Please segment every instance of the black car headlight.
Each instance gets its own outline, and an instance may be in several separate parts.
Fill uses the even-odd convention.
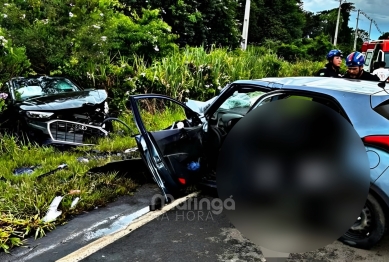
[[[29,118],[40,119],[48,119],[55,113],[50,112],[46,112],[32,111],[27,111],[26,114]]]

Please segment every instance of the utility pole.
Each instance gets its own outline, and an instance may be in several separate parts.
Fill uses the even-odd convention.
[[[374,20],[370,19],[370,25],[368,39],[369,44],[371,40],[370,36],[371,32],[371,29],[373,21]]]
[[[339,6],[337,20],[336,29],[335,34],[334,41],[333,45],[336,46],[337,44],[338,33],[339,25],[340,15],[342,0],[339,0]]]
[[[360,11],[360,9],[358,9],[357,21],[356,26],[355,32],[354,47],[354,51],[356,51],[356,46],[358,35],[358,23]]]
[[[246,0],[245,12],[244,17],[243,29],[242,36],[242,41],[241,46],[243,51],[245,51],[247,47],[248,31],[249,24],[250,8],[250,4],[251,4],[250,0]]]

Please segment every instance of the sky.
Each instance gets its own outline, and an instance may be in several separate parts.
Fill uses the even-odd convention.
[[[389,5],[388,0],[350,0],[349,3],[354,3],[356,10],[360,9],[362,11],[369,17],[375,21],[379,28],[382,33],[389,32]],[[339,0],[303,0],[304,5],[303,6],[304,10],[310,11],[316,13],[324,10],[328,10],[339,7]],[[358,23],[358,28],[369,32],[370,24],[370,20],[360,13]],[[374,40],[378,39],[381,34],[377,29],[373,21],[371,29],[371,39]],[[351,13],[349,24],[350,27],[355,28],[357,21],[357,11]],[[346,1],[342,0],[342,3]]]

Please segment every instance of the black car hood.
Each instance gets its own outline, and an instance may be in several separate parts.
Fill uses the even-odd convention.
[[[91,90],[75,92],[66,93],[62,93],[51,95],[31,98],[21,102],[20,105],[20,109],[27,111],[32,111],[36,110],[41,111],[53,111],[66,109],[70,109],[81,108],[86,104],[93,105],[101,104],[106,100],[108,96],[105,90]]]

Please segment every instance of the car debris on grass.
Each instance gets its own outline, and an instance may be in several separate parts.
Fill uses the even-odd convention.
[[[65,150],[61,148],[29,142],[22,141],[16,136],[12,136],[8,134],[0,135],[0,193],[2,197],[0,203],[0,232],[4,233],[0,240],[0,249],[9,252],[14,246],[28,245],[27,239],[31,236],[38,238],[45,236],[45,232],[52,230],[58,225],[65,223],[71,217],[100,207],[114,200],[119,196],[133,193],[144,180],[143,175],[147,170],[139,166],[139,161],[133,161],[140,157],[131,131],[137,129],[131,112],[125,112],[118,118],[125,123],[128,127],[117,121],[112,122],[115,133],[109,137],[101,138],[92,146],[79,146]],[[173,117],[169,114],[162,113],[155,115],[150,114],[145,124],[159,128],[171,123]],[[62,211],[51,223],[42,221],[49,211],[51,205],[51,210]],[[118,166],[126,169],[128,174],[131,178],[125,177],[116,170]],[[55,197],[63,197],[55,210],[53,202]],[[141,174],[139,181],[132,178],[137,176],[134,172]],[[61,164],[66,164],[68,168],[58,169]],[[101,168],[109,163],[113,163],[107,168]],[[133,163],[135,164],[134,170],[129,166]],[[122,130],[121,134],[115,130]]]

